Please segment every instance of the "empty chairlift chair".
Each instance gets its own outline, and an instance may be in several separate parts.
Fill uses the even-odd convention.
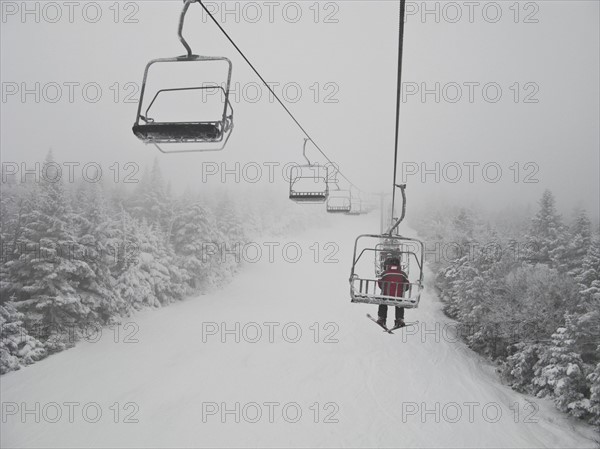
[[[352,205],[351,194],[349,190],[340,190],[339,188],[330,192],[328,200],[327,199],[326,209],[328,213],[337,214],[347,214],[352,210]]]
[[[328,167],[317,164],[313,164],[306,156],[306,145],[309,139],[305,139],[303,150],[303,154],[308,163],[307,165],[300,165],[291,167],[289,179],[290,177],[289,199],[296,202],[306,204],[312,204],[323,203],[328,200],[329,193],[328,178],[329,180]]]
[[[229,94],[232,70],[232,63],[227,57],[195,55],[183,37],[182,32],[185,15],[190,4],[197,0],[186,0],[180,19],[178,32],[179,38],[187,51],[187,55],[169,58],[152,59],[145,68],[136,117],[132,130],[135,135],[146,144],[154,144],[161,152],[170,153],[201,151],[215,151],[222,150],[226,144],[233,128],[233,110],[229,101]],[[198,80],[193,81],[194,84],[182,87],[177,85],[148,91],[150,69],[155,66],[169,66],[169,70],[175,77],[177,68],[183,64],[195,64],[199,67],[211,66],[211,71],[219,64],[225,69],[220,83],[203,81],[198,84]],[[190,109],[182,112],[187,118],[177,120],[153,118],[155,114],[161,114],[160,103],[175,99],[175,109],[180,100],[191,101]],[[211,111],[203,110],[208,98],[212,98],[216,93],[222,98]],[[184,147],[170,144],[192,144]]]
[[[360,215],[363,213],[362,208],[362,201],[360,197],[356,196],[351,196],[350,206],[351,206],[349,211],[346,213],[349,215]]]

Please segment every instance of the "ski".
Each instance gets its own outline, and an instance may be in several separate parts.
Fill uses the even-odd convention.
[[[393,328],[387,330],[388,333],[390,334],[394,334],[394,332],[392,331],[396,330],[411,326],[416,325],[420,322],[419,321],[415,321],[413,322],[409,322],[404,324],[404,326],[393,327]]]
[[[374,322],[384,330],[384,332],[388,332],[389,334],[389,328],[388,330],[387,326],[379,324],[375,318],[374,318],[369,314],[365,315],[372,321]]]

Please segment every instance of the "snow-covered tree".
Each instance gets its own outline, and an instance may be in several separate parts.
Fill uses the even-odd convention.
[[[26,183],[11,182],[3,186],[3,194],[0,198],[0,235],[2,246],[0,265],[0,312],[2,328],[0,359],[3,373],[75,344],[84,326],[110,324],[137,309],[162,306],[183,298],[190,290],[203,291],[229,281],[238,268],[243,245],[264,228],[287,230],[292,225],[303,226],[301,208],[294,208],[295,213],[281,213],[292,209],[286,199],[285,206],[265,198],[255,204],[247,194],[242,199],[222,193],[208,198],[212,203],[188,191],[182,198],[175,198],[156,161],[134,188],[79,181],[76,185],[66,186],[58,179],[52,179],[53,157],[49,154],[44,169],[46,177],[35,182],[31,176]]]
[[[130,217],[127,213],[123,213],[123,231],[126,241],[124,246],[125,250],[124,260],[121,264],[121,271],[117,277],[116,288],[120,296],[127,304],[136,309],[140,309],[144,307],[157,307],[182,298],[185,292],[185,284],[187,280],[187,272],[175,265],[173,252],[165,245],[164,234],[155,226],[150,225],[144,220],[138,221]]]
[[[592,239],[587,252],[582,262],[580,271],[576,278],[580,288],[580,293],[586,302],[598,304],[600,303],[600,238],[597,237]]]
[[[239,212],[236,204],[226,192],[220,194],[219,201],[215,209],[215,215],[218,228],[227,239],[227,242],[231,244],[243,244],[246,240],[247,235],[245,231],[245,224]]]
[[[587,215],[586,211],[582,209],[578,211],[573,222],[568,231],[568,240],[564,260],[563,268],[570,276],[575,277],[581,274],[583,262],[592,242],[592,234],[591,223]]]
[[[175,252],[181,261],[181,265],[188,273],[190,277],[190,283],[193,288],[198,288],[202,286],[209,286],[212,282],[214,256],[219,257],[219,250],[224,237],[218,232],[213,215],[198,201],[188,196],[180,205],[174,218],[171,233],[171,241]]]
[[[554,196],[549,190],[545,190],[539,203],[540,208],[531,222],[530,229],[527,238],[528,257],[530,262],[535,263],[543,263],[553,267],[560,266],[564,259],[566,251],[566,243],[565,230],[560,216],[556,210]]]
[[[587,379],[590,385],[590,399],[589,408],[590,418],[589,422],[594,425],[600,427],[600,363],[598,363],[595,368],[593,372],[588,375]],[[600,346],[598,346],[597,350],[600,354]]]
[[[118,222],[111,216],[102,185],[97,183],[84,183],[80,186],[74,207],[77,213],[75,220],[77,225],[78,241],[84,248],[82,256],[96,276],[88,278],[80,286],[82,296],[96,311],[102,323],[108,323],[112,317],[127,314],[128,307],[114,291],[115,280],[111,271],[116,265],[118,261],[118,254],[120,240]]]
[[[17,310],[13,301],[9,300],[0,305],[0,374],[4,374],[10,371],[19,369],[21,365],[25,365],[30,364],[45,357],[47,353],[42,343],[33,336],[29,335],[23,324],[24,315]]]
[[[139,220],[144,219],[151,225],[156,225],[163,231],[168,232],[172,216],[173,208],[173,201],[170,196],[162,174],[158,160],[155,160],[151,170],[145,172],[141,179],[128,203],[130,212],[133,217]]]
[[[589,401],[586,397],[587,389],[585,374],[585,367],[580,355],[576,350],[577,328],[572,316],[565,315],[565,326],[558,328],[552,336],[552,343],[541,356],[535,368],[535,376],[532,382],[536,389],[538,397],[552,396],[559,410],[581,417],[585,416],[589,407]]]
[[[564,227],[556,209],[553,195],[547,190],[540,201],[540,209],[528,225],[524,258],[522,237],[525,222],[523,213],[517,216],[517,221],[494,222],[495,226],[482,226],[483,221],[475,212],[446,205],[441,210],[433,210],[418,222],[431,251],[432,242],[459,242],[463,249],[462,257],[444,258],[428,264],[435,274],[435,285],[439,289],[445,312],[457,320],[468,332],[463,335],[469,347],[499,362],[501,375],[517,390],[554,399],[559,409],[584,419],[597,415],[598,383],[597,367],[600,357],[597,346],[600,315],[600,252],[585,211],[578,212],[569,229]],[[467,246],[475,247],[482,243],[497,243],[502,251],[499,257],[484,251],[466,251]]]
[[[96,276],[80,255],[84,253],[84,248],[77,240],[72,211],[61,180],[43,179],[35,189],[34,197],[30,197],[23,218],[23,229],[17,241],[19,257],[7,263],[6,269],[13,285],[12,294],[16,296],[16,307],[25,314],[27,322],[31,325],[34,323],[47,331],[40,336],[48,340],[52,334],[59,334],[52,345],[46,344],[49,350],[60,350],[69,344],[61,331],[55,331],[63,326],[71,327],[94,319],[92,308],[82,300],[77,290],[81,283],[90,282]],[[50,166],[54,161],[50,152],[45,162]]]
[[[510,353],[506,359],[501,369],[501,375],[510,382],[511,387],[518,391],[526,393],[534,393],[532,382],[535,376],[535,367],[538,362],[543,347],[540,343],[534,344],[527,342],[520,342],[510,347]]]

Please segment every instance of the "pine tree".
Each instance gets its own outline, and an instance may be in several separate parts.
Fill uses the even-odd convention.
[[[528,246],[528,257],[530,262],[547,264],[552,267],[561,266],[566,252],[566,239],[565,232],[561,217],[557,212],[555,206],[555,200],[553,195],[549,190],[545,190],[540,201],[540,208],[537,214],[532,220],[527,240]]]
[[[567,250],[565,256],[564,269],[570,276],[575,277],[581,274],[582,266],[583,262],[592,242],[592,236],[591,223],[585,210],[580,210],[577,214],[569,230]]]
[[[113,272],[117,280],[115,287],[118,294],[126,304],[134,309],[139,310],[145,307],[159,307],[160,303],[154,292],[153,283],[147,271],[142,268],[142,258],[147,259],[147,256],[142,254],[141,246],[145,239],[143,235],[143,231],[149,231],[148,225],[144,222],[141,223],[135,220],[124,210],[121,211],[121,222],[120,226],[121,242],[119,246],[117,267]]]
[[[34,196],[29,185],[24,184],[19,186],[14,186],[10,185],[4,188],[0,200],[1,210],[0,223],[1,227],[0,232],[1,243],[0,274],[0,297],[7,298],[15,294],[20,288],[16,280],[11,277],[10,267],[13,261],[19,257],[18,241],[19,241],[23,231],[24,216],[30,207],[30,201],[34,201]]]
[[[246,236],[244,224],[238,212],[238,209],[236,205],[229,195],[225,192],[220,195],[220,200],[216,208],[215,213],[218,228],[229,244],[242,244],[246,241]]]
[[[590,405],[586,399],[587,388],[585,376],[585,366],[576,348],[576,337],[577,329],[572,316],[565,315],[565,327],[559,327],[552,336],[552,344],[542,355],[535,368],[535,377],[532,382],[537,388],[537,397],[553,396],[555,403],[561,411],[570,413],[577,417],[585,416]]]
[[[588,375],[587,379],[590,385],[590,403],[589,408],[590,418],[589,420],[590,424],[600,427],[600,363],[598,363],[595,368],[593,372]],[[600,354],[600,346],[598,346],[597,350]]]
[[[76,220],[78,231],[78,241],[83,247],[85,252],[82,256],[96,276],[92,278],[87,278],[85,282],[80,284],[80,291],[93,306],[97,313],[102,323],[109,323],[112,317],[126,315],[128,311],[128,307],[114,291],[115,280],[110,270],[117,264],[117,253],[119,245],[119,230],[116,221],[110,216],[102,185],[98,183],[85,183],[80,186],[75,207],[77,211]]]
[[[125,213],[123,217],[123,231],[126,236],[128,251],[135,248],[135,254],[128,254],[126,262],[121,263],[122,268],[116,283],[116,288],[121,298],[128,304],[137,310],[147,307],[158,307],[183,297],[188,276],[186,271],[176,266],[174,255],[165,243],[164,234],[156,227],[149,224],[144,220],[140,222],[132,219]]]
[[[155,159],[152,169],[144,174],[141,180],[129,201],[130,208],[132,216],[137,219],[145,219],[149,224],[159,226],[162,231],[168,231],[172,215],[172,200],[169,194],[157,159]]]
[[[540,353],[544,351],[542,344],[532,344],[528,342],[520,342],[510,347],[510,354],[506,359],[501,371],[503,377],[509,381],[512,388],[523,393],[535,393],[532,383],[535,376],[535,367],[539,360]]]
[[[537,265],[528,265],[516,268],[506,276],[506,294],[500,300],[510,308],[512,318],[518,322],[525,323],[533,323],[532,334],[528,336],[535,340],[547,338],[558,328],[563,321],[565,312],[573,312],[576,304],[577,292],[573,281],[561,275],[558,271],[542,264]]]
[[[171,235],[171,240],[175,254],[181,258],[181,266],[189,273],[191,286],[195,289],[210,284],[212,266],[211,259],[219,256],[220,243],[222,239],[216,229],[216,224],[213,216],[197,201],[189,196],[182,201],[174,218]]]
[[[600,301],[600,238],[596,237],[590,243],[587,253],[584,258],[579,273],[576,278],[582,296],[585,302],[590,304],[594,303],[598,304]]]
[[[10,371],[19,369],[21,364],[30,364],[45,357],[47,354],[42,343],[33,336],[29,335],[27,331],[23,326],[23,321],[24,315],[17,310],[14,301],[10,300],[0,305],[0,374],[4,374]]]
[[[464,208],[461,208],[457,216],[453,219],[453,224],[456,234],[459,237],[460,241],[455,243],[463,243],[472,241],[474,237],[474,221],[472,212]]]
[[[17,298],[16,307],[26,315],[26,326],[35,325],[47,330],[42,332],[42,339],[47,340],[51,335],[56,334],[51,343],[45,342],[49,350],[60,350],[68,345],[68,338],[64,331],[64,327],[71,328],[92,319],[92,310],[89,305],[82,302],[77,290],[80,283],[87,282],[94,277],[94,273],[80,255],[84,253],[84,249],[77,241],[72,212],[61,180],[55,181],[42,179],[40,185],[35,188],[33,197],[29,197],[23,217],[23,230],[17,241],[19,257],[7,265],[8,274],[14,285],[12,293]],[[50,152],[45,163],[54,162]]]

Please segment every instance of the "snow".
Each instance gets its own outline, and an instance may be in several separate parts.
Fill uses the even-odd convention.
[[[365,317],[366,313],[376,314],[376,306],[350,304],[348,279],[354,236],[379,229],[377,215],[333,218],[334,226],[307,232],[299,238],[263,240],[277,243],[272,263],[265,245],[261,261],[246,265],[228,287],[157,310],[147,310],[111,329],[104,329],[98,342],[81,342],[75,347],[0,378],[2,399],[1,447],[53,448],[98,447],[580,447],[595,447],[593,430],[555,410],[551,402],[518,394],[500,383],[491,366],[451,336],[452,321],[444,316],[434,292],[426,287],[418,310],[406,310],[406,321],[420,320],[419,326],[390,336]],[[303,251],[297,263],[286,261],[281,248],[296,243]],[[331,263],[324,262],[331,252],[328,242],[340,246]],[[35,410],[37,402],[40,411],[21,415],[22,410]],[[234,410],[238,402],[240,411],[221,414],[223,409]],[[92,422],[98,409],[103,413],[97,422]],[[303,415],[294,423],[298,409]],[[285,257],[295,257],[292,248]]]

